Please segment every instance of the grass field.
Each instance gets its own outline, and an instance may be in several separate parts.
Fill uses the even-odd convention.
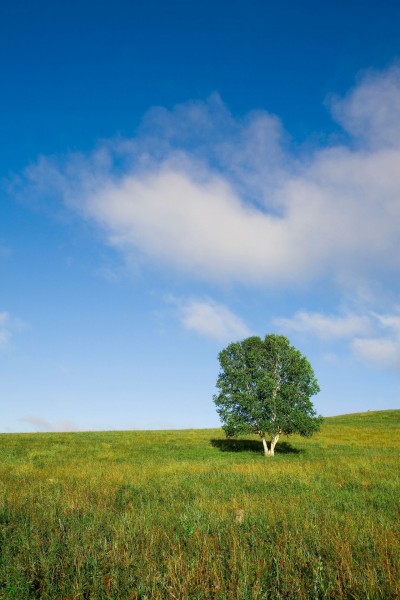
[[[400,599],[400,411],[381,411],[325,419],[321,432],[309,440],[296,437],[281,440],[274,458],[263,457],[261,442],[253,438],[227,442],[221,430],[155,431],[47,434],[5,434],[0,436],[0,598],[31,599],[190,599],[341,599]]]

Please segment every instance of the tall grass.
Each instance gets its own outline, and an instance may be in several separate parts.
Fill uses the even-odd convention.
[[[230,599],[396,599],[400,597],[400,411],[382,411],[326,419],[321,432],[309,440],[293,437],[278,444],[275,458],[263,458],[261,443],[254,438],[227,442],[220,430],[0,435],[0,598],[31,599]]]

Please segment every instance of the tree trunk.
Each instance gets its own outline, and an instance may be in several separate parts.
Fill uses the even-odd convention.
[[[261,436],[264,449],[264,454],[265,456],[269,456],[270,455],[270,451],[269,451],[267,443],[264,435]]]
[[[268,444],[265,438],[265,435],[261,435],[262,443],[263,443],[264,453],[265,456],[274,456],[274,453],[275,447],[279,439],[279,434],[276,434],[272,439],[270,443],[270,448],[268,448]]]
[[[277,434],[272,438],[270,446],[270,455],[274,456],[274,453],[275,447],[279,439],[279,434]]]

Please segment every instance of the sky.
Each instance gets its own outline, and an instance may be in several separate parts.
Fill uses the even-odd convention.
[[[388,0],[322,1],[208,0],[50,1],[2,0],[0,14],[0,432],[159,429],[218,427],[219,421],[212,398],[219,370],[218,353],[228,344],[251,335],[283,334],[310,360],[322,391],[313,399],[316,410],[324,416],[400,407],[400,3]]]

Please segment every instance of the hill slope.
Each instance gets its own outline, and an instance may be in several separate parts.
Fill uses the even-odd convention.
[[[289,438],[278,444],[276,458],[264,458],[259,439],[226,440],[220,430],[158,431],[0,435],[0,521],[1,525],[0,598],[39,598],[222,598],[296,598],[398,598],[400,594],[400,536],[399,527],[400,465],[400,411],[381,411],[327,418],[320,433],[311,439]]]

